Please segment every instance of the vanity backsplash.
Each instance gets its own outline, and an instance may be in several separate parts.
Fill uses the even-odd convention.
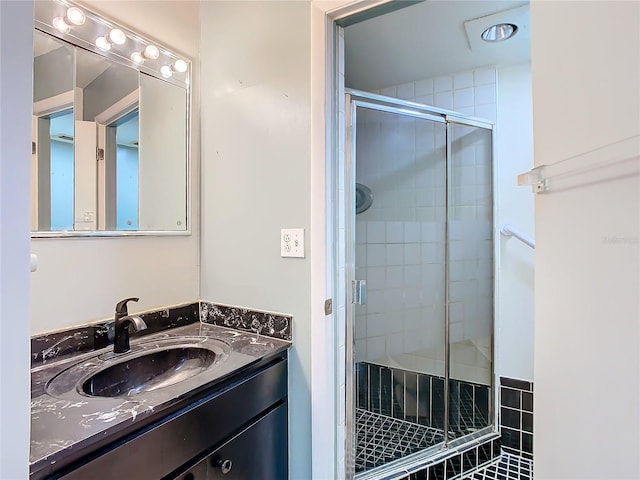
[[[142,318],[147,325],[147,329],[140,332],[132,333],[131,338],[155,333],[168,329],[179,327],[198,322],[206,323],[250,332],[286,341],[292,341],[292,316],[254,310],[245,308],[200,301],[192,303],[136,314]],[[31,340],[31,366],[34,367],[53,359],[107,347],[114,340],[113,319],[76,327],[65,330],[33,336]]]

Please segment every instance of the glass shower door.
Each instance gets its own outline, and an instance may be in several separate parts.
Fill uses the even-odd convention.
[[[439,116],[417,113],[355,100],[352,105],[352,170],[355,175],[354,274],[356,279],[365,280],[367,287],[366,304],[356,306],[353,321],[355,376],[354,394],[355,474],[363,473],[420,451],[440,449],[445,439],[446,421],[446,344],[445,329],[446,269],[447,133],[445,121]]]
[[[449,385],[449,429],[451,438],[471,434],[493,423],[492,381],[493,377],[493,283],[493,233],[492,158],[492,130],[475,126],[452,123],[448,125],[450,141],[450,158],[448,182],[448,255],[449,351],[450,380]]]

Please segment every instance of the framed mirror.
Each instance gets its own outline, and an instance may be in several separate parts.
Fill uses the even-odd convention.
[[[188,206],[189,184],[189,85],[190,63],[166,49],[79,6],[67,1],[47,0],[35,3],[32,153],[32,198],[31,221],[33,237],[99,236],[175,234],[189,234]]]

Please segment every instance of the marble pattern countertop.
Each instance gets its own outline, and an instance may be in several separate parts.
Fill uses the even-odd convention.
[[[290,347],[290,342],[243,331],[199,322],[131,340],[132,353],[155,347],[159,342],[180,343],[181,339],[207,338],[215,340],[225,348],[217,353],[222,360],[193,377],[165,387],[125,397],[102,398],[84,395],[76,389],[76,382],[58,382],[55,390],[50,382],[57,376],[65,375],[72,369],[81,374],[85,370],[87,374],[98,368],[107,367],[112,346],[40,365],[31,369],[32,394],[31,403],[31,438],[30,461],[31,472],[54,471],[56,463],[72,454],[88,453],[107,438],[132,429],[133,423],[159,413],[213,386],[266,357],[280,353]]]

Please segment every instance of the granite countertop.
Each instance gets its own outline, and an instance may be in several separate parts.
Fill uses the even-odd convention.
[[[31,472],[52,469],[57,462],[73,453],[86,452],[106,438],[131,429],[134,422],[143,423],[144,419],[163,411],[221,382],[262,359],[279,353],[289,348],[290,342],[249,332],[203,323],[195,323],[188,325],[131,340],[131,356],[155,348],[158,343],[179,345],[180,343],[212,340],[217,356],[221,360],[193,377],[155,390],[124,397],[91,397],[78,392],[75,381],[61,381],[64,375],[74,378],[96,371],[118,361],[112,353],[112,346],[37,366],[31,370],[32,393],[31,404],[31,439],[30,460]],[[54,377],[57,377],[56,388],[52,388]]]

